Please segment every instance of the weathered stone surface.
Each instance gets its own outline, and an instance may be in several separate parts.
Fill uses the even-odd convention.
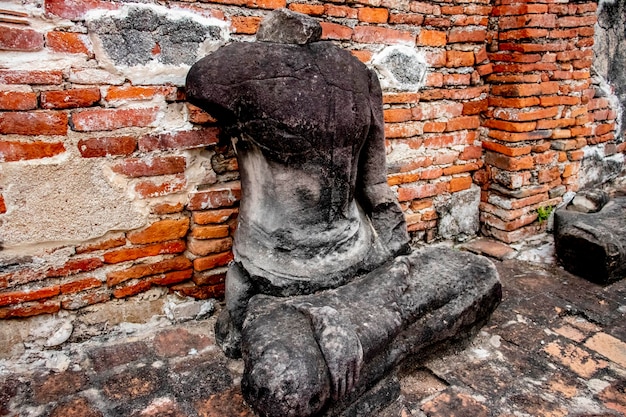
[[[304,44],[319,41],[321,37],[322,31],[321,24],[305,15],[284,8],[279,9],[272,13],[260,23],[256,38],[259,41],[292,44]]]
[[[609,195],[604,191],[596,189],[586,190],[580,192],[572,199],[571,203],[567,206],[567,210],[575,211],[583,213],[594,213],[599,211],[609,200]]]
[[[438,230],[439,236],[444,239],[455,239],[458,241],[464,241],[474,236],[478,233],[480,226],[479,217],[480,187],[473,185],[469,189],[448,195],[444,197],[439,197],[435,198],[435,208],[439,217]]]
[[[338,401],[337,391],[354,384],[355,390],[343,398],[343,405],[348,406],[360,394],[409,355],[424,355],[436,344],[462,335],[485,321],[500,301],[501,289],[494,266],[486,259],[472,254],[441,248],[429,248],[395,260],[357,280],[339,288],[311,295],[284,299],[258,295],[251,299],[243,332],[242,350],[246,367],[242,383],[244,396],[262,416],[314,416],[333,398]],[[343,373],[327,372],[327,367],[344,369]],[[359,347],[339,352],[357,341]],[[324,345],[333,345],[337,350],[325,349]],[[362,355],[363,364],[360,370],[359,351]]]
[[[605,85],[610,88],[608,84],[614,88],[613,98],[622,111],[626,108],[626,71],[624,64],[626,57],[626,2],[619,1],[603,1],[599,2],[597,11],[598,21],[594,28],[594,60],[593,69],[597,75],[605,80]],[[623,140],[626,129],[626,123],[622,123],[618,134]]]
[[[626,274],[626,219],[624,215],[626,211],[626,197],[617,197],[608,202],[601,210],[595,213],[582,213],[561,209],[555,212],[555,242],[557,256],[564,267],[570,272],[597,283],[606,284],[623,278]]]

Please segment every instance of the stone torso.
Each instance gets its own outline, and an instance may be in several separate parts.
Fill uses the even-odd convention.
[[[188,95],[199,105],[218,117],[226,126],[224,133],[235,142],[240,167],[243,195],[234,249],[236,258],[267,292],[285,295],[340,285],[357,271],[380,261],[372,227],[355,199],[361,150],[369,137],[372,120],[372,83],[377,81],[366,67],[348,53],[327,42],[298,45],[262,42],[258,43],[235,43],[222,48],[197,64],[197,73],[204,81],[188,86]]]

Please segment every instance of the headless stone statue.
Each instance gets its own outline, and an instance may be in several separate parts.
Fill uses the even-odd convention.
[[[321,28],[313,19],[287,11],[280,11],[262,25],[256,43],[232,43],[195,64],[187,77],[187,94],[190,101],[217,117],[224,128],[223,136],[234,141],[239,164],[243,192],[234,244],[235,261],[227,276],[227,311],[220,321],[218,337],[228,353],[235,357],[238,353],[238,332],[243,322],[247,301],[255,293],[283,296],[306,294],[343,285],[360,273],[372,270],[397,255],[408,251],[408,236],[402,212],[386,181],[386,172],[381,90],[376,75],[349,53],[328,42],[320,42]]]
[[[313,18],[283,9],[273,12],[260,26],[255,43],[230,43],[196,63],[188,74],[186,88],[188,100],[216,117],[222,126],[222,139],[234,142],[241,176],[242,196],[233,250],[235,258],[226,276],[226,306],[216,323],[216,339],[229,357],[243,355],[245,367],[242,385],[244,396],[261,416],[301,417],[320,414],[334,403],[346,401],[371,385],[408,354],[454,334],[459,328],[473,326],[491,313],[499,300],[499,284],[494,267],[486,260],[478,260],[474,269],[466,267],[474,255],[454,254],[444,266],[439,253],[411,254],[405,220],[396,198],[387,185],[381,87],[375,74],[349,53],[328,42],[320,41],[321,27]],[[428,315],[437,308],[446,318],[443,322]],[[460,277],[460,270],[472,270],[478,278]],[[428,342],[415,340],[415,335],[422,335]]]

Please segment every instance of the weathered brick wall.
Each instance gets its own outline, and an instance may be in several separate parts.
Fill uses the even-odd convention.
[[[215,119],[185,102],[183,82],[188,63],[212,35],[213,48],[226,41],[251,41],[262,17],[275,8],[286,7],[321,19],[324,38],[337,43],[374,68],[381,51],[389,45],[410,46],[429,66],[420,91],[399,91],[390,87],[384,93],[389,180],[405,211],[408,225],[415,239],[466,238],[478,232],[479,208],[483,232],[510,243],[537,232],[537,207],[559,203],[565,191],[578,189],[578,173],[588,145],[602,144],[605,157],[624,153],[623,139],[614,135],[617,110],[590,79],[596,4],[592,2],[490,0],[418,1],[408,0],[312,1],[268,0],[172,1],[129,18],[127,1],[81,0],[15,0],[0,6],[18,13],[0,13],[0,195],[0,319],[69,310],[162,288],[199,298],[222,296],[240,195],[236,159],[230,146],[219,143]],[[194,33],[205,30],[208,38],[194,39]]]

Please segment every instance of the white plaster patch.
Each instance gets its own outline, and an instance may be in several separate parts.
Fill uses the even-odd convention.
[[[385,48],[373,57],[371,63],[378,76],[381,83],[381,87],[386,90],[409,91],[417,91],[424,85],[424,81],[428,65],[424,55],[412,47],[401,45],[393,45]]]
[[[117,10],[94,10],[87,13],[86,20],[95,55],[101,67],[114,74],[120,74],[135,84],[152,85],[171,84],[179,86],[184,85],[187,72],[192,64],[225,43],[229,38],[229,28],[228,23],[218,19],[205,17],[186,10],[169,8],[151,4],[129,3]]]

